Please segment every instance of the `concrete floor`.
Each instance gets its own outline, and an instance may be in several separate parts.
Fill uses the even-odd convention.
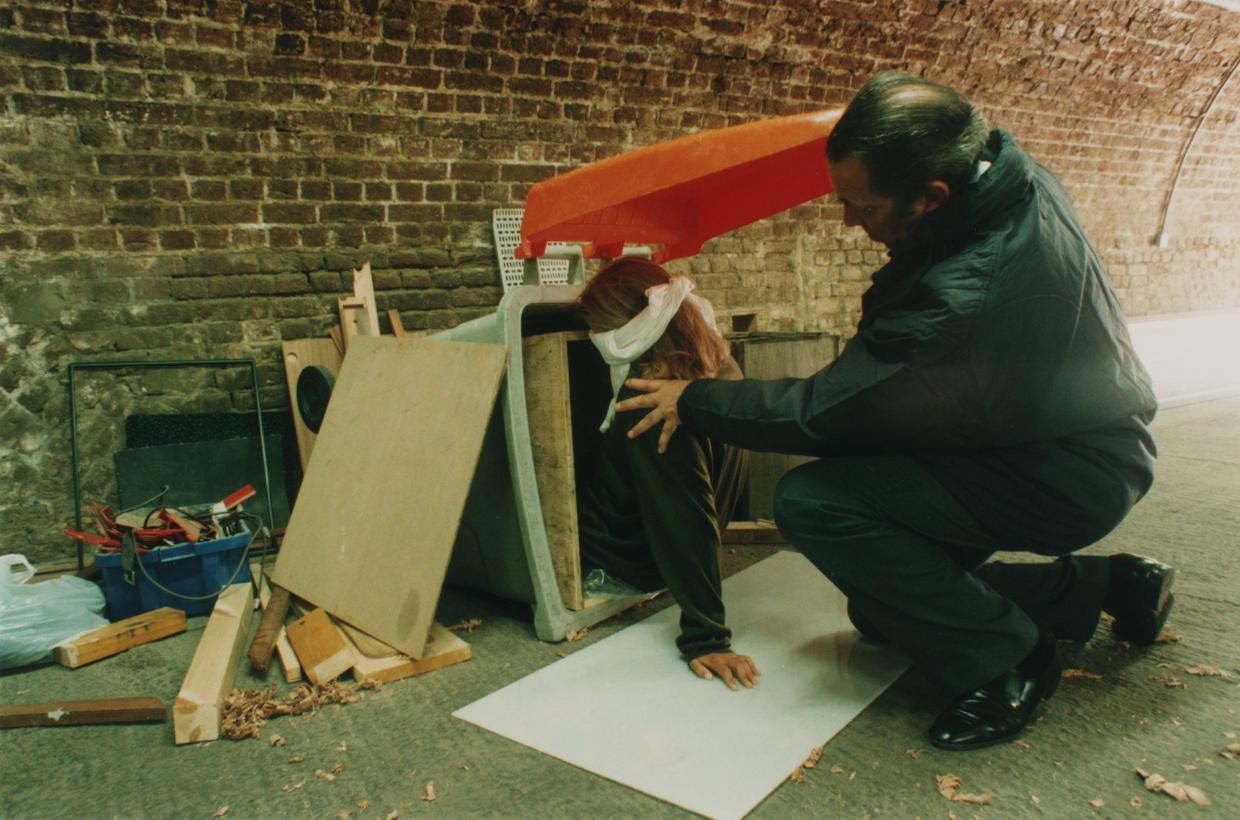
[[[1143,790],[1136,766],[1203,789],[1222,816],[1240,816],[1240,763],[1216,754],[1240,732],[1240,604],[1240,398],[1165,410],[1155,426],[1162,455],[1157,485],[1125,524],[1092,551],[1136,551],[1158,556],[1181,568],[1173,626],[1183,640],[1139,650],[1114,642],[1103,628],[1087,647],[1067,649],[1067,664],[1103,677],[1068,679],[1021,742],[975,753],[944,753],[928,747],[923,733],[942,703],[916,671],[906,675],[827,746],[820,764],[800,782],[785,782],[754,811],[754,817],[977,816],[1005,817],[1186,816],[1201,809]],[[0,734],[0,816],[209,816],[226,806],[229,816],[414,816],[685,816],[685,812],[449,717],[452,711],[643,617],[664,603],[655,602],[599,625],[582,642],[553,645],[537,641],[523,607],[449,590],[439,609],[442,623],[481,617],[483,625],[468,636],[475,657],[468,663],[390,685],[347,707],[332,706],[313,716],[276,719],[264,731],[264,739],[174,748],[169,724],[8,730]],[[137,695],[173,700],[206,619],[195,618],[188,633],[73,671],[50,666],[0,677],[0,703]],[[985,807],[949,802],[936,791],[936,774],[961,776],[965,791],[994,793]],[[731,573],[771,553],[770,547],[740,547],[726,558]],[[1193,676],[1182,669],[1194,665],[1218,666],[1233,678]],[[345,766],[333,783],[314,776],[339,762]],[[418,799],[430,780],[439,798],[432,804]],[[237,686],[259,687],[247,668],[238,675]],[[1172,689],[1159,681],[1169,675],[1188,684]],[[271,732],[288,739],[283,748],[268,745]],[[760,755],[761,749],[736,749],[737,755]],[[286,793],[281,787],[304,780],[304,786]]]

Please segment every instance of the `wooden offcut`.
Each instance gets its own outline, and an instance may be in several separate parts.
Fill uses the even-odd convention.
[[[232,688],[235,671],[246,646],[246,638],[253,611],[253,593],[250,583],[229,585],[218,597],[173,707],[174,740],[177,745],[218,739],[223,697]]]
[[[345,640],[351,644],[355,654],[355,661],[352,667],[353,677],[360,683],[387,683],[432,671],[469,660],[471,649],[468,643],[439,623],[433,622],[423,657],[419,660],[415,660],[372,639],[369,645],[361,643],[371,651],[363,652],[357,641],[359,633],[354,630],[343,629]]]
[[[270,663],[278,637],[283,633],[284,621],[290,605],[290,593],[281,587],[275,586],[267,600],[261,604],[263,610],[259,625],[249,650],[248,655],[252,668],[261,675],[265,675]]]
[[[357,336],[344,362],[315,448],[314,465],[302,483],[277,562],[274,582],[416,659],[421,658],[504,367],[507,350],[500,345]]]
[[[285,681],[291,683],[301,681],[303,677],[300,664],[293,649],[287,638],[286,630],[282,624],[278,632],[275,644],[275,652],[281,665]],[[252,563],[252,576],[259,579],[259,592],[260,606],[265,610],[269,603],[271,595],[271,586],[268,579],[261,569],[255,570]]]
[[[342,357],[335,343],[330,339],[304,339],[282,342],[282,349],[285,372],[301,464],[303,473],[307,471],[310,458],[317,436],[303,422],[297,407],[296,384],[301,371],[310,365],[319,365],[328,369],[334,376],[339,373]]]
[[[532,456],[542,515],[552,564],[563,605],[570,610],[583,609],[583,599],[576,500],[567,347],[568,338],[578,335],[572,331],[525,337],[523,343],[526,404]]]
[[[8,705],[0,705],[0,728],[43,727],[119,723],[164,722],[166,718],[166,706],[156,697],[126,697],[115,698]]]
[[[828,334],[764,334],[754,336],[737,345],[740,350],[745,377],[757,379],[804,378],[826,367],[835,358],[837,338]],[[748,513],[751,518],[773,518],[773,501],[776,484],[784,474],[793,468],[813,459],[773,453],[752,452],[749,458]]]
[[[53,648],[53,657],[58,664],[73,669],[121,653],[135,646],[154,641],[186,631],[186,614],[182,611],[165,607],[134,616],[84,634]]]
[[[380,331],[375,294],[370,262],[366,261],[361,267],[352,271],[354,298],[362,302],[366,311],[365,328],[365,335],[379,336]]]
[[[286,632],[307,679],[315,685],[322,685],[335,679],[354,666],[355,654],[324,609],[316,609],[288,625]]]

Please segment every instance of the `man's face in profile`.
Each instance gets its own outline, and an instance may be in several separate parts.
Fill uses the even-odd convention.
[[[862,227],[871,240],[890,247],[908,237],[923,215],[931,210],[925,197],[918,197],[910,202],[875,194],[871,189],[869,170],[859,158],[847,157],[836,162],[829,162],[830,174],[837,198],[844,208],[843,223],[849,227]]]

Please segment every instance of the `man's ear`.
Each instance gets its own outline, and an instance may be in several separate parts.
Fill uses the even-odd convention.
[[[938,179],[932,179],[926,186],[923,192],[922,197],[925,204],[925,214],[935,210],[946,202],[950,197],[952,193],[950,187],[944,180]]]

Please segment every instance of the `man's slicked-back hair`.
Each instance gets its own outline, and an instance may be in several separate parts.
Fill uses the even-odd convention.
[[[963,94],[947,86],[903,72],[887,71],[873,76],[853,98],[828,137],[827,156],[832,163],[851,157],[861,160],[868,170],[873,193],[906,201],[918,195],[932,179],[944,179],[954,194],[970,181],[990,129],[979,109]]]

